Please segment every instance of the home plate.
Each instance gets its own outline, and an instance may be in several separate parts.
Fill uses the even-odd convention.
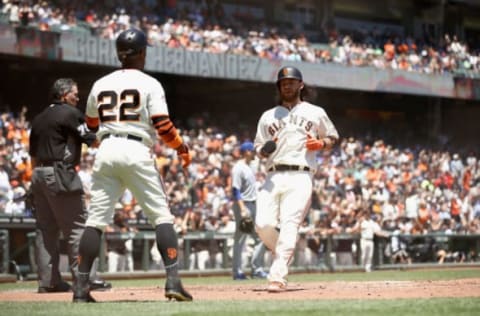
[[[289,285],[285,290],[286,291],[280,292],[273,292],[276,293],[280,293],[289,292],[305,290],[305,288],[300,286],[293,286]],[[257,287],[253,288],[253,291],[257,292],[265,292],[269,291],[267,289],[268,286],[263,286],[261,287]]]

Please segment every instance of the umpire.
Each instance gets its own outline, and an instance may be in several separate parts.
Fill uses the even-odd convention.
[[[232,172],[233,210],[236,223],[236,230],[234,235],[233,256],[232,268],[234,280],[245,280],[247,278],[242,269],[242,253],[249,235],[254,238],[255,244],[250,262],[251,262],[251,278],[267,278],[267,273],[263,271],[264,261],[264,256],[266,249],[264,243],[260,240],[255,232],[256,202],[257,192],[255,171],[249,166],[255,155],[254,143],[246,141],[240,147],[241,159],[238,160],[233,167]]]
[[[82,183],[75,169],[80,162],[82,142],[90,146],[96,139],[95,134],[90,132],[86,127],[83,114],[76,107],[79,100],[78,95],[78,87],[75,81],[69,78],[59,78],[53,85],[51,92],[53,103],[33,119],[30,137],[30,147],[29,152],[32,159],[33,172],[31,185],[37,226],[37,233],[41,234],[36,242],[37,253],[39,292],[60,292],[69,290],[59,272],[59,239],[61,231],[66,241],[69,265],[74,278],[74,270],[79,265],[77,260],[79,241],[84,228],[87,213],[84,200]],[[101,286],[109,287],[108,283]]]

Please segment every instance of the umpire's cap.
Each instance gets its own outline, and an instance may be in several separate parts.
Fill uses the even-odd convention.
[[[119,34],[116,40],[116,47],[117,53],[120,59],[126,57],[135,55],[141,52],[148,44],[147,37],[143,31],[133,28],[124,31]]]
[[[288,66],[281,68],[278,73],[277,80],[277,85],[282,79],[293,78],[291,79],[296,79],[302,81],[303,81],[302,73],[296,68],[292,66]]]

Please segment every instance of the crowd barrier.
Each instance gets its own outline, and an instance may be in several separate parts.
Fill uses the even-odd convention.
[[[437,264],[436,251],[442,249],[449,253],[464,253],[464,260],[450,263],[469,265],[473,263],[480,264],[480,234],[450,234],[437,233],[433,234],[413,235],[394,235],[408,246],[408,250],[412,258],[411,266],[430,264]],[[303,265],[299,259],[302,248],[298,246],[292,267],[296,269],[338,271],[354,269],[361,269],[360,234],[336,234],[319,237],[323,248],[317,253],[318,259],[314,265]],[[152,265],[152,261],[150,252],[155,240],[155,231],[141,231],[125,233],[104,233],[99,256],[99,272],[107,272],[107,256],[106,245],[108,241],[117,239],[126,240],[132,239],[135,243],[134,255],[136,264],[136,270],[149,271]],[[233,242],[233,235],[213,232],[192,232],[180,237],[181,251],[181,266],[184,271],[190,266],[192,242],[210,240],[219,241],[221,246],[222,264],[223,269],[231,269],[230,247]],[[392,239],[383,238],[375,238],[375,247],[373,263],[375,269],[383,269],[401,265],[393,263],[385,251]],[[351,252],[353,265],[341,265],[338,260],[338,254],[346,251],[341,249],[340,243],[353,246]],[[35,231],[28,234],[30,258],[34,258],[34,247]],[[34,262],[32,262],[32,271],[36,272]]]
[[[105,242],[101,242],[101,246],[99,258],[99,271],[105,271],[106,263],[106,254],[105,247],[109,240],[118,239],[127,240],[131,239],[140,241],[142,246],[141,257],[141,270],[148,271],[151,264],[150,253],[151,248],[156,238],[156,235],[154,231],[141,231],[136,233],[129,232],[127,233],[107,233],[102,236]],[[190,267],[191,242],[198,240],[210,240],[221,241],[222,246],[223,268],[227,268],[228,256],[227,240],[234,237],[232,234],[227,234],[211,232],[196,232],[194,233],[190,233],[184,236],[180,237],[180,241],[183,242],[183,267]]]
[[[360,234],[334,234],[317,237],[318,250],[312,251],[309,243],[313,240],[307,235],[301,235],[297,247],[292,267],[300,269],[338,271],[353,269],[361,269]],[[480,234],[454,234],[437,233],[417,235],[393,235],[407,247],[412,259],[411,266],[427,264],[437,264],[436,250],[441,249],[452,255],[445,262],[453,258],[452,264],[480,264]],[[0,216],[0,271],[13,273],[9,269],[9,265],[12,260],[24,271],[36,272],[34,243],[35,237],[35,219],[26,217],[12,217]],[[142,220],[129,223],[130,226],[136,228],[138,232],[122,233],[107,233],[103,235],[99,257],[99,271],[107,272],[107,253],[106,244],[109,240],[118,239],[126,240],[133,239],[133,255],[135,263],[135,270],[142,271],[151,270],[153,265],[151,250],[155,240],[155,232],[147,222]],[[233,235],[214,232],[192,232],[179,237],[180,252],[179,256],[181,269],[185,270],[189,269],[193,246],[198,241],[212,241],[217,247],[218,254],[222,259],[221,269],[231,269],[231,262],[233,239]],[[391,238],[375,238],[375,247],[373,263],[376,269],[384,269],[399,265],[392,262],[387,250],[392,240]],[[342,252],[351,257],[352,266],[345,266],[339,259]],[[302,257],[308,251],[316,257],[315,262],[302,262]],[[456,260],[455,256],[461,255],[462,260]],[[66,254],[64,246],[61,250]]]
[[[8,270],[10,259],[9,243],[10,243],[9,235],[9,231],[1,228],[0,233],[0,249],[1,253],[0,255],[1,259],[0,266],[0,273],[8,273]]]

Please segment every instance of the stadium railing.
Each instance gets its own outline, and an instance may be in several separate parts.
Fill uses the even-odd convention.
[[[8,273],[9,271],[10,253],[9,246],[10,242],[9,235],[9,231],[5,229],[1,229],[0,232],[0,250],[1,252],[0,273]]]
[[[454,234],[437,233],[433,234],[410,235],[408,234],[394,235],[405,243],[412,260],[408,266],[413,267],[425,265],[437,265],[437,252],[440,248],[453,255],[444,263],[459,265],[480,264],[480,234],[466,234],[460,233]],[[313,263],[302,263],[298,261],[301,250],[297,248],[292,268],[302,270],[317,270],[338,271],[354,269],[361,269],[360,234],[332,234],[318,237],[322,244],[322,249],[315,254],[318,260]],[[25,265],[29,265],[29,271],[36,272],[34,260],[35,221],[31,218],[9,218],[2,217],[0,223],[0,237],[2,256],[1,264],[4,271],[8,271],[9,260],[13,256],[18,257],[20,252],[28,251],[29,263],[21,262]],[[142,229],[144,225],[139,225],[139,231],[126,233],[104,233],[99,256],[99,271],[106,272],[107,255],[106,244],[107,240],[120,239],[125,240],[134,239],[134,256],[137,270],[149,271],[152,262],[150,252],[155,239],[155,232],[151,229]],[[196,241],[214,240],[219,241],[220,249],[223,258],[222,263],[222,269],[228,269],[231,265],[231,259],[229,253],[233,238],[233,234],[228,233],[204,232],[191,232],[183,236],[179,236],[182,254],[181,265],[184,271],[190,266],[190,255],[192,251],[192,244]],[[401,268],[402,264],[391,262],[391,257],[386,254],[385,250],[390,242],[391,238],[375,238],[375,249],[373,263],[375,269]],[[352,266],[341,266],[336,259],[341,242],[351,243]],[[27,244],[16,244],[11,247],[13,236],[19,234],[27,237]],[[454,255],[459,255],[463,259],[457,261]],[[13,238],[17,240],[21,238]]]
[[[135,241],[139,241],[141,245],[140,258],[140,266],[143,271],[148,271],[151,263],[150,253],[151,247],[156,238],[155,231],[141,231],[137,232],[127,232],[123,233],[111,232],[103,234],[99,254],[99,271],[104,272],[106,271],[107,263],[107,253],[106,249],[108,240],[120,239],[125,241],[131,239]],[[191,243],[196,240],[212,240],[223,241],[222,243],[223,268],[227,268],[228,260],[228,253],[227,240],[234,237],[232,234],[228,234],[211,232],[193,232],[180,237],[180,241],[183,241],[183,267],[189,267],[191,250]],[[30,232],[27,234],[28,240],[28,248],[31,267],[31,272],[36,272],[36,268],[34,260],[34,246],[36,234],[35,232]]]
[[[226,234],[211,232],[193,232],[180,237],[183,242],[183,260],[183,267],[189,267],[190,263],[191,245],[192,241],[199,240],[214,240],[223,241],[223,268],[227,268],[228,256],[227,240],[234,237],[232,234]],[[136,233],[131,232],[123,233],[105,233],[103,236],[104,241],[116,239],[129,240],[129,239],[138,240],[142,242],[141,263],[141,269],[148,272],[150,265],[150,250],[152,245],[156,238],[156,235],[154,231],[140,231]],[[106,262],[105,249],[106,243],[102,241],[99,259],[99,271],[105,271]]]

